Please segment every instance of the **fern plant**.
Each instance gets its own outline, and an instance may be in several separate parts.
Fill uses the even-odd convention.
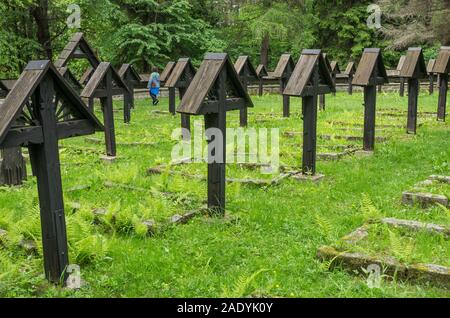
[[[222,298],[241,298],[247,296],[252,293],[249,290],[256,278],[263,273],[269,271],[266,269],[261,269],[248,276],[244,275],[239,277],[235,283],[232,289],[227,289],[229,288],[225,287],[222,293]]]

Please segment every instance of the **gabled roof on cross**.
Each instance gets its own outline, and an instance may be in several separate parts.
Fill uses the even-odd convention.
[[[266,68],[264,64],[260,64],[260,66],[259,64],[256,70],[257,75],[260,79],[262,77],[268,76],[268,73]]]
[[[57,70],[50,61],[46,60],[40,61],[33,61],[28,64],[15,85],[6,98],[3,104],[0,105],[0,112],[2,115],[0,118],[0,145],[3,143],[11,128],[22,113],[24,108],[44,78],[51,77],[55,89],[65,101],[65,106],[69,108],[71,112],[77,120],[85,120],[84,124],[88,123],[94,129],[99,130],[103,130],[103,126],[100,122],[86,106],[79,96],[70,85]],[[69,125],[66,127],[69,131],[62,131],[58,130],[58,138],[66,138],[80,135],[77,130],[71,130]],[[25,128],[17,133],[25,134]],[[35,128],[40,126],[32,126]]]
[[[141,82],[142,79],[141,78],[137,71],[134,68],[132,64],[123,64],[120,69],[119,68],[118,74],[124,81],[127,79],[132,80],[137,82]],[[130,76],[129,77],[129,78],[126,77]]]
[[[258,75],[253,65],[250,60],[249,56],[239,56],[234,65],[235,68],[238,75],[239,76],[245,76],[249,77],[258,78]],[[247,74],[244,73],[246,72]]]
[[[439,54],[433,69],[433,73],[442,74],[446,74],[450,73],[450,47],[441,47]]]
[[[327,92],[335,92],[335,86],[326,61],[320,50],[303,50],[300,58],[283,93],[284,95],[295,96],[310,96],[310,94],[317,94],[320,92],[308,92],[306,91],[308,87],[313,88],[312,77],[316,67],[318,67],[319,77],[319,83],[321,83],[322,89]]]
[[[400,71],[400,77],[409,78],[421,78],[426,77],[427,73],[425,61],[422,48],[409,48],[405,57],[402,68]]]
[[[382,56],[380,48],[366,48],[362,56],[353,80],[353,85],[360,86],[379,85],[387,83],[388,79]]]
[[[432,74],[433,72],[434,66],[436,62],[436,60],[434,59],[430,59],[427,65],[427,72],[428,74]]]
[[[347,66],[344,72],[345,75],[353,75],[356,71],[356,66],[355,62],[349,62],[347,65]]]
[[[172,61],[169,61],[160,76],[160,81],[162,82],[166,82],[168,79],[174,68],[176,63]]]
[[[332,74],[337,74],[341,73],[338,62],[336,61],[331,61],[330,64]]]
[[[100,64],[100,60],[97,56],[92,48],[85,38],[83,33],[75,33],[72,38],[68,43],[61,53],[58,59],[55,63],[55,66],[58,68],[65,67],[70,60],[75,58],[79,59],[82,58],[87,59],[93,68],[95,68]]]
[[[280,58],[280,59],[276,68],[272,75],[275,78],[283,78],[289,69],[293,70],[295,66],[295,64],[290,54],[283,54]]]
[[[223,72],[226,72],[226,102],[229,102],[227,110],[239,109],[246,107],[253,107],[253,104],[248,94],[242,84],[228,55],[224,53],[208,53],[205,57],[202,63],[184,96],[176,112],[194,115],[199,115],[209,113],[217,112],[219,109],[208,109],[207,105],[213,103],[218,102],[218,98],[215,94],[215,90],[218,86],[219,75]],[[217,107],[225,107],[225,105],[217,105]]]
[[[80,95],[86,98],[91,98],[95,96],[96,90],[100,88],[106,75],[110,69],[112,73],[112,78],[118,88],[124,89],[131,93],[132,93],[129,88],[122,79],[109,62],[101,62],[97,68],[84,89]]]
[[[166,82],[165,86],[170,88],[171,87],[177,87],[180,81],[181,80],[186,76],[190,77],[192,79],[195,75],[196,71],[194,66],[189,58],[180,58],[173,69],[169,77]]]

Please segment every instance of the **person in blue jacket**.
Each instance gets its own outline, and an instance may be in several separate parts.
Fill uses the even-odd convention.
[[[158,97],[160,93],[160,77],[159,70],[156,66],[152,68],[152,73],[150,76],[148,84],[149,94],[150,92],[150,97],[152,98],[154,107],[155,106],[159,103]]]

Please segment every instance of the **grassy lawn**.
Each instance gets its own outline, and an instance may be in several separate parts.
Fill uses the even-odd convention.
[[[227,211],[238,218],[236,222],[205,217],[196,218],[187,224],[174,227],[153,237],[146,237],[142,220],[164,221],[171,216],[203,206],[206,195],[206,182],[181,176],[147,175],[148,168],[170,162],[172,148],[176,141],[171,140],[172,131],[180,125],[179,116],[152,113],[153,110],[168,110],[168,101],[164,98],[158,107],[152,107],[149,100],[137,100],[130,125],[122,124],[122,112],[116,113],[116,137],[118,144],[118,160],[110,165],[99,160],[105,145],[89,142],[85,137],[62,141],[60,145],[61,162],[71,263],[80,265],[85,286],[80,291],[68,291],[48,285],[44,279],[36,180],[30,177],[22,188],[0,188],[0,229],[8,230],[8,237],[0,240],[0,297],[7,297],[240,297],[244,296],[299,297],[449,297],[448,291],[428,286],[386,281],[379,289],[369,289],[365,279],[338,269],[330,272],[315,256],[319,246],[332,244],[370,219],[389,217],[450,225],[450,211],[437,206],[426,210],[402,205],[401,194],[432,175],[450,175],[450,124],[436,121],[434,116],[424,114],[420,117],[417,137],[405,134],[406,114],[396,116],[407,110],[407,97],[384,93],[378,95],[378,136],[387,137],[386,143],[376,143],[376,154],[371,157],[345,157],[339,161],[318,160],[318,171],[327,177],[319,184],[303,183],[288,178],[276,186],[262,187],[232,183],[227,185]],[[301,166],[301,135],[287,136],[284,132],[302,132],[301,99],[291,98],[291,119],[282,119],[282,98],[276,94],[262,97],[252,96],[255,106],[249,113],[249,127],[280,128],[281,164]],[[363,111],[361,94],[338,93],[336,97],[327,96],[327,111],[319,113],[318,135],[362,136]],[[449,267],[450,252],[447,240],[431,235],[419,234],[411,237],[396,233],[397,240],[417,241],[411,253],[400,256],[422,261],[435,260]],[[361,248],[396,255],[388,229],[380,228]],[[361,147],[363,142],[318,137],[318,153],[336,152],[338,148]],[[270,178],[259,171],[228,165],[227,178]],[[419,112],[436,112],[437,94],[430,96],[423,91],[419,100]],[[35,241],[38,247],[37,255],[27,255],[16,244],[24,239]],[[195,174],[206,174],[206,163],[172,168]],[[228,127],[239,127],[238,113],[228,113]],[[94,209],[106,209],[100,226],[94,221]],[[106,182],[133,187],[106,186]],[[115,101],[116,108],[122,108],[122,102]],[[103,140],[103,135],[99,133],[94,137]],[[448,188],[443,194],[449,196]]]

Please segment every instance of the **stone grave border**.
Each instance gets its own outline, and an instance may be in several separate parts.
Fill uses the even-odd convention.
[[[321,260],[330,262],[330,269],[334,269],[339,264],[347,271],[351,273],[357,273],[361,275],[366,275],[364,269],[371,265],[377,265],[384,269],[384,274],[391,277],[395,277],[403,281],[430,283],[439,287],[450,289],[450,268],[435,264],[407,264],[399,262],[393,256],[383,257],[383,258],[363,253],[340,250],[332,246],[321,246],[317,252],[317,258]],[[407,220],[403,220],[392,218],[384,218],[380,222],[391,227],[408,229],[412,231],[426,231],[432,234],[441,234],[448,238],[450,237],[450,228],[440,225]],[[369,224],[366,224],[340,239],[351,245],[355,245],[366,238],[369,234]]]
[[[437,203],[442,205],[450,209],[450,199],[443,195],[432,194],[430,193],[405,191],[402,195],[402,203],[406,205],[410,205],[419,204],[423,209],[433,206]],[[414,185],[413,189],[419,188],[423,186],[430,185],[437,182],[450,185],[450,176],[431,175],[424,181],[418,183]]]

